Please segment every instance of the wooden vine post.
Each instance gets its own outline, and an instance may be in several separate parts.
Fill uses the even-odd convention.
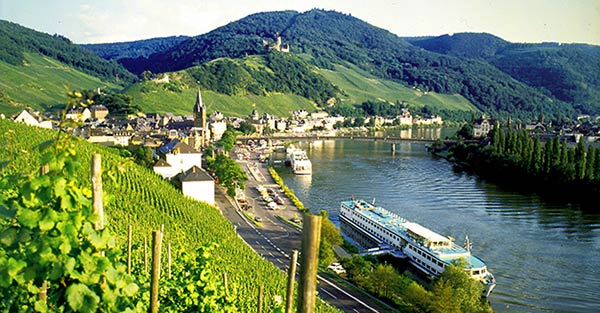
[[[302,313],[310,313],[314,312],[316,300],[316,290],[318,263],[318,257],[321,229],[321,216],[309,214],[305,214],[303,222],[302,247],[302,254],[300,264],[300,273],[299,290],[297,312]]]
[[[42,285],[38,294],[38,299],[39,297],[40,301],[45,302],[47,301],[47,282],[45,279],[42,283]],[[42,176],[48,173],[49,171],[49,167],[46,163],[46,165],[42,165],[40,169],[40,176]]]
[[[291,313],[292,311],[294,291],[294,286],[296,269],[296,265],[298,256],[298,252],[297,250],[293,250],[292,255],[292,257],[290,261],[290,265],[288,271],[288,281],[287,290],[286,307],[285,312],[287,313]]]
[[[103,194],[102,184],[101,161],[101,154],[92,154],[92,200],[93,212],[97,215],[99,219],[95,224],[95,230],[100,230],[104,228],[104,212],[102,200]]]
[[[168,250],[167,248],[168,254],[168,277],[170,280],[172,276],[171,273],[171,243],[168,243]]]
[[[150,297],[150,313],[157,313],[159,306],[158,300],[159,286],[160,271],[161,261],[160,259],[161,253],[162,233],[157,230],[153,231],[152,260],[151,284]]]
[[[258,313],[262,313],[263,299],[263,287],[261,284],[259,287],[258,302],[258,306],[257,311]]]
[[[127,271],[129,275],[131,275],[132,265],[132,226],[130,223],[128,226],[128,250],[127,267]]]
[[[148,273],[148,241],[146,236],[144,236],[144,269],[145,273]]]

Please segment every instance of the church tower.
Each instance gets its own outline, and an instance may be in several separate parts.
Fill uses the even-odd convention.
[[[206,108],[202,100],[200,89],[198,89],[196,100],[195,104],[193,108],[194,116],[194,127],[196,128],[200,128],[204,130],[206,127]]]
[[[200,90],[199,88],[198,90],[195,104],[193,108],[194,126],[191,131],[190,136],[190,144],[194,149],[199,150],[207,145],[208,141],[208,135],[206,119],[206,107],[203,103]]]

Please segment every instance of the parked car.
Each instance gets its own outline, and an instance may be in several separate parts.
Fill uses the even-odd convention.
[[[280,197],[279,196],[275,196],[274,195],[273,200],[276,204],[282,205],[284,204],[284,200]]]
[[[267,209],[271,210],[275,210],[279,208],[279,206],[274,202],[270,202],[266,205]]]
[[[259,222],[263,220],[262,219],[260,216],[255,216],[255,221]]]
[[[329,269],[333,271],[337,274],[347,273],[343,267],[340,263],[335,262],[328,266],[328,270]]]

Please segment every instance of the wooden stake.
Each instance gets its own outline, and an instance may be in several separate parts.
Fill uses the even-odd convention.
[[[95,224],[95,229],[100,230],[104,228],[104,213],[102,200],[103,194],[102,186],[101,165],[101,154],[92,154],[92,198],[93,212],[100,218]]]
[[[168,243],[168,278],[171,279],[171,243]]]
[[[148,273],[148,247],[147,238],[145,235],[144,240],[144,269],[145,273]]]
[[[158,297],[159,288],[160,270],[161,263],[160,261],[162,237],[162,233],[159,231],[153,231],[153,242],[152,265],[151,281],[150,302],[150,313],[157,313],[159,308]]]
[[[47,281],[44,280],[42,283],[42,285],[40,288],[40,292],[39,290],[38,296],[40,301],[45,302],[47,301]]]
[[[223,274],[224,287],[225,291],[225,295],[228,296],[228,284],[227,275],[225,271]]]
[[[257,312],[260,313],[262,313],[263,299],[263,286],[261,285],[259,286],[258,303],[258,308]]]
[[[38,298],[43,302],[46,302],[47,300],[47,281],[43,280],[42,285],[38,294]],[[40,168],[40,176],[42,176],[48,173],[49,171],[49,167],[46,163],[46,165],[42,165]]]
[[[298,251],[297,250],[293,250],[292,255],[292,257],[290,261],[290,265],[288,271],[288,282],[287,289],[286,308],[285,312],[287,313],[291,313],[292,311],[294,291],[294,287],[296,268],[297,259],[298,255]]]
[[[319,246],[321,230],[321,216],[309,214],[305,214],[303,221],[302,248],[302,254],[300,264],[300,273],[299,290],[297,312],[302,313],[310,313],[314,312],[316,300],[316,290]]]
[[[132,265],[132,226],[130,223],[128,226],[128,250],[127,267],[127,271],[129,275],[131,275]]]

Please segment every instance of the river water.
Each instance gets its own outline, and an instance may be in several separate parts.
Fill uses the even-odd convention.
[[[298,142],[298,146],[306,151],[313,164],[313,174],[309,176],[295,176],[286,167],[278,169],[286,184],[293,189],[300,200],[313,211],[328,209],[332,220],[339,224],[339,202],[353,197],[371,200],[375,197],[376,203],[412,221],[417,222],[439,233],[456,238],[457,244],[462,244],[467,234],[473,244],[473,253],[486,261],[498,284],[489,299],[493,309],[498,312],[600,312],[600,216],[583,213],[573,206],[546,202],[534,195],[524,195],[504,189],[470,175],[453,171],[452,165],[442,159],[436,159],[426,152],[425,145],[420,143],[397,143],[395,154],[391,154],[390,143],[350,140],[331,140],[311,142]],[[439,138],[444,134],[436,133]]]

